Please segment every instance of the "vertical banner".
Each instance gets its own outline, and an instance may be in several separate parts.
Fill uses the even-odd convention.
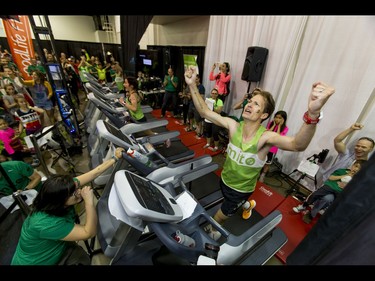
[[[9,46],[12,55],[13,61],[18,67],[24,79],[31,79],[27,72],[27,69],[30,64],[30,58],[34,56],[34,51],[31,33],[30,32],[30,25],[29,21],[28,16],[18,16],[19,20],[13,19],[3,19],[3,23]]]
[[[197,59],[197,55],[193,55],[183,54],[184,66],[185,71],[189,66],[195,66],[197,70],[197,74],[199,74],[199,70],[198,65],[196,61]]]

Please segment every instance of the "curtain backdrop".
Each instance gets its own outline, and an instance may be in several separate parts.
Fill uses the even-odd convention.
[[[147,28],[153,17],[149,15],[143,16],[130,16],[120,15],[121,37],[121,45],[124,55],[122,59],[121,64],[123,66],[123,70],[126,75],[136,76],[135,71],[135,62],[136,52],[138,48],[138,44]]]
[[[302,123],[302,117],[307,108],[307,101],[312,84],[316,81],[323,81],[336,88],[336,92],[324,106],[324,117],[318,125],[315,135],[305,152],[288,152],[280,150],[277,156],[282,164],[284,173],[289,173],[296,169],[301,161],[327,148],[330,152],[321,169],[332,164],[338,155],[333,146],[333,140],[336,135],[357,121],[365,125],[364,129],[353,134],[347,141],[349,145],[362,136],[375,137],[375,122],[371,121],[375,113],[374,105],[375,63],[375,16],[211,16],[205,59],[206,72],[203,81],[208,93],[215,83],[208,80],[208,72],[214,62],[228,61],[231,65],[231,97],[227,98],[224,110],[230,114],[239,115],[241,110],[233,111],[232,106],[247,92],[248,82],[241,80],[241,76],[248,46],[258,46],[268,48],[269,53],[262,79],[258,85],[254,82],[250,85],[250,92],[255,86],[259,86],[273,93],[276,103],[275,111],[284,109],[288,114],[287,124],[289,128],[288,136],[297,133]]]

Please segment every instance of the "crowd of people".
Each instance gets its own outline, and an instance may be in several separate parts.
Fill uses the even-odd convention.
[[[42,183],[40,175],[23,159],[34,154],[25,147],[22,138],[27,135],[34,134],[45,126],[56,122],[54,108],[55,104],[53,91],[44,67],[37,58],[32,58],[28,71],[32,79],[23,79],[17,67],[9,58],[11,54],[6,54],[1,58],[0,87],[2,94],[0,112],[1,167],[8,172],[11,180],[17,183],[16,191],[20,192],[27,189],[35,189],[38,193],[31,206],[31,212],[23,223],[20,238],[11,263],[15,265],[55,265],[90,264],[90,259],[85,250],[74,242],[88,239],[95,236],[97,231],[97,217],[92,188],[88,184],[122,157],[123,149],[118,147],[113,157],[92,170],[79,176],[54,175]],[[226,156],[219,183],[224,199],[222,204],[213,217],[218,224],[223,225],[242,208],[242,219],[249,219],[257,203],[251,197],[258,181],[263,182],[279,148],[288,151],[304,151],[314,135],[322,108],[335,92],[335,88],[323,82],[313,83],[307,99],[308,106],[301,125],[296,135],[288,136],[287,112],[280,110],[275,112],[275,102],[271,93],[260,88],[256,88],[233,106],[234,110],[243,109],[239,117],[223,115],[224,103],[230,95],[230,66],[228,62],[214,64],[209,74],[209,81],[215,81],[208,97],[196,69],[192,66],[186,69],[183,79],[175,76],[173,68],[169,67],[163,81],[165,91],[161,106],[161,118],[166,117],[168,108],[172,111],[171,117],[178,115],[178,100],[182,103],[183,124],[187,131],[195,131],[197,138],[206,137],[206,142],[203,147],[215,152],[219,150],[219,130],[223,128],[228,132],[228,142],[226,146]],[[368,137],[360,137],[353,148],[347,148],[343,141],[352,133],[363,128],[363,124],[355,123],[334,138],[334,146],[339,156],[334,165],[324,171],[319,172],[324,184],[299,205],[293,208],[295,213],[304,212],[303,221],[309,223],[315,218],[320,210],[328,208],[358,171],[364,166],[374,146],[374,140]],[[141,74],[136,77],[124,75],[119,63],[113,60],[103,63],[97,57],[90,57],[86,50],[82,49],[82,56],[77,60],[62,53],[59,59],[72,93],[79,104],[78,91],[85,89],[85,72],[95,76],[102,84],[113,83],[124,96],[119,98],[119,103],[123,105],[136,122],[148,122],[141,108],[143,97],[139,88],[142,78]],[[0,180],[0,196],[9,196],[15,191],[2,176]],[[82,224],[78,221],[74,206],[83,201],[87,220]],[[209,224],[204,229],[212,239],[217,240],[222,236],[214,225]],[[57,57],[45,50],[46,60],[57,62]],[[272,117],[265,127],[261,124]],[[214,73],[217,66],[219,71]]]

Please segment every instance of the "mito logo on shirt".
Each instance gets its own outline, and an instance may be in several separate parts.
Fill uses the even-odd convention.
[[[253,167],[262,167],[264,163],[260,161],[255,158],[256,155],[252,153],[247,152],[243,152],[242,150],[235,146],[231,143],[230,142],[227,148],[227,157],[228,157],[239,165]]]

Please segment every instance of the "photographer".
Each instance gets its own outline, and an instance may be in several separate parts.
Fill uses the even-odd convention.
[[[219,96],[218,96],[223,102],[224,104],[226,96],[229,94],[229,86],[231,79],[231,74],[229,74],[230,70],[230,66],[228,62],[223,62],[222,64],[219,63],[215,63],[212,67],[211,71],[209,75],[209,80],[211,81],[215,81],[215,87],[218,91],[219,92]],[[217,66],[219,67],[219,72],[215,76],[214,71]]]

